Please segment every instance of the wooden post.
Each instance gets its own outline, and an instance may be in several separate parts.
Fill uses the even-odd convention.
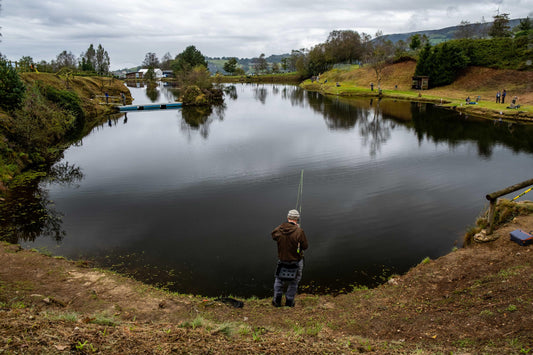
[[[533,179],[531,179],[508,187],[499,191],[491,193],[486,195],[486,199],[490,201],[489,214],[489,228],[488,235],[492,234],[493,230],[495,210],[496,210],[497,199],[502,196],[513,192],[528,186],[533,185]]]
[[[493,232],[494,218],[495,212],[497,199],[495,199],[490,201],[489,212],[489,228],[488,232],[489,236]]]

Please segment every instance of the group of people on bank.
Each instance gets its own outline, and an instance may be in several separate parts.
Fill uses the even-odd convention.
[[[500,103],[504,104],[505,103],[505,99],[507,95],[507,93],[505,89],[501,90],[503,91],[498,91],[496,94],[496,103]],[[517,108],[521,106],[517,104],[518,98],[517,96],[514,96],[508,108]]]

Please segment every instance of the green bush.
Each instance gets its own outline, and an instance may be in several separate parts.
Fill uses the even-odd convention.
[[[60,107],[69,111],[73,114],[80,123],[84,123],[85,115],[81,105],[81,101],[77,95],[73,92],[65,90],[59,90],[54,88],[48,85],[45,89],[45,95],[47,99],[55,103]]]
[[[7,111],[11,111],[19,107],[22,101],[25,91],[25,87],[15,69],[5,60],[0,58],[0,108],[1,108]]]
[[[35,152],[41,154],[45,153],[48,147],[63,138],[68,131],[73,128],[76,118],[70,110],[60,108],[61,103],[56,104],[47,99],[41,92],[39,85],[31,85],[26,92],[20,108],[14,114],[15,120],[13,120],[13,135],[12,140],[15,141],[29,152]]]
[[[431,47],[429,44],[424,47],[419,56],[415,73],[415,75],[426,75],[430,77],[430,87],[436,87],[446,85],[452,83],[456,77],[467,65],[489,67],[499,69],[532,70],[533,66],[527,64],[529,59],[533,54],[533,49],[528,44],[528,36],[520,36],[514,39],[510,38],[476,39],[467,39],[453,40]]]

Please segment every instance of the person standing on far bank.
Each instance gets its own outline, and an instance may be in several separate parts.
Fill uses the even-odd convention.
[[[303,251],[308,248],[308,242],[305,233],[298,223],[301,214],[296,210],[289,210],[286,221],[274,229],[271,234],[272,238],[277,242],[278,256],[278,266],[276,272],[274,286],[274,297],[272,303],[275,307],[280,307],[282,300],[284,283],[287,283],[287,289],[285,293],[286,302],[285,305],[289,307],[294,307],[295,301],[294,301],[297,291],[298,285],[302,277],[303,267]]]

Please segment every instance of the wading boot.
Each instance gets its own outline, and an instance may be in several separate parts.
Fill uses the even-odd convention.
[[[286,299],[286,301],[285,306],[288,307],[294,307],[295,303],[294,299]]]
[[[281,307],[282,296],[277,296],[279,297],[275,297],[272,301],[272,305],[276,307]]]

